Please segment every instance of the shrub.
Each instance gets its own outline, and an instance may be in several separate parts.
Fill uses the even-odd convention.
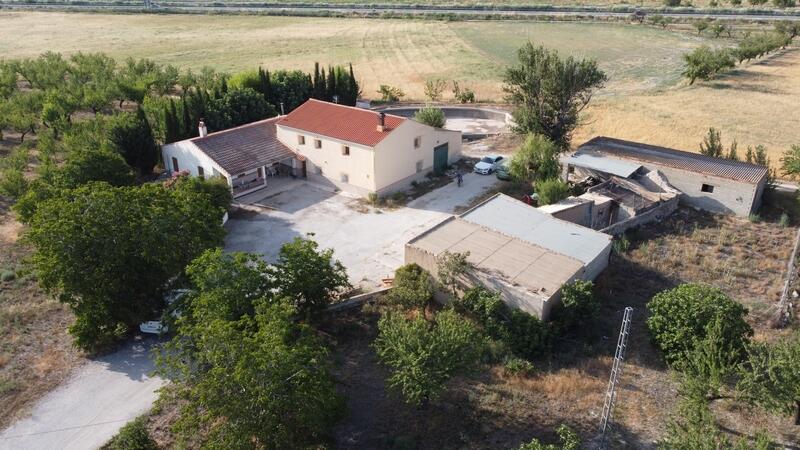
[[[558,325],[564,329],[573,329],[586,327],[597,319],[599,313],[600,305],[599,301],[593,291],[593,283],[590,281],[578,280],[575,282],[563,285],[561,291],[561,305],[555,309],[553,319]]]
[[[380,85],[378,92],[381,96],[381,100],[385,102],[395,102],[400,100],[400,98],[404,97],[405,93],[399,88],[387,85]]]
[[[612,250],[617,254],[624,254],[628,252],[630,246],[630,242],[625,234],[624,234],[617,238],[613,240],[612,246]]]
[[[450,309],[438,314],[432,323],[421,317],[409,320],[400,315],[389,313],[385,314],[378,323],[379,334],[374,344],[378,356],[383,363],[391,368],[392,372],[388,380],[389,385],[400,390],[408,404],[421,405],[438,397],[445,388],[445,383],[454,375],[470,371],[476,367],[483,352],[485,340],[475,325]]]
[[[19,198],[24,195],[28,187],[28,183],[24,176],[23,171],[15,168],[10,168],[0,171],[0,194],[15,199]]]
[[[542,354],[550,347],[550,329],[547,324],[536,317],[521,310],[514,309],[509,312],[509,319],[503,332],[504,340],[514,354],[524,358],[533,358]]]
[[[105,450],[157,450],[158,446],[154,440],[150,437],[149,432],[146,426],[147,418],[142,416],[137,418],[123,426],[120,430],[103,448]]]
[[[446,121],[444,113],[440,108],[429,105],[418,110],[414,116],[414,120],[429,126],[437,128],[443,128]]]
[[[722,331],[724,341],[728,343],[729,348],[741,355],[753,331],[744,319],[748,310],[737,302],[731,299],[719,289],[701,284],[687,283],[655,295],[647,305],[650,316],[647,320],[648,329],[655,344],[663,353],[666,360],[670,365],[680,365],[686,362],[687,356],[694,348],[698,341],[704,339],[707,334],[709,325],[719,319],[726,325]]]
[[[441,100],[442,94],[447,85],[446,81],[442,79],[433,79],[425,81],[425,94],[428,99],[432,101],[437,101]]]
[[[571,189],[567,183],[557,178],[544,179],[546,180],[537,181],[535,185],[540,205],[546,205],[556,203],[568,197]]]
[[[578,450],[582,448],[580,439],[576,432],[571,429],[568,426],[561,424],[556,431],[559,437],[559,444],[555,445],[549,445],[543,444],[537,439],[533,439],[531,442],[521,445],[518,450]]]
[[[783,228],[788,227],[790,224],[790,220],[788,214],[784,212],[785,213],[782,213],[779,219],[779,226]]]
[[[558,177],[560,170],[558,159],[559,149],[553,142],[543,135],[533,134],[529,134],[524,142],[518,150],[513,156],[509,168],[510,175],[517,181],[522,182],[529,182],[540,179],[554,178]]]
[[[526,360],[514,357],[506,359],[503,366],[504,375],[516,377],[526,377],[531,375],[534,373],[535,369],[534,365],[530,362]]]
[[[411,263],[400,267],[395,272],[395,276],[393,286],[388,295],[389,300],[406,308],[425,308],[433,299],[434,291],[432,278],[425,270],[415,263]]]
[[[13,281],[16,277],[16,273],[14,271],[10,270],[5,270],[0,273],[0,281],[5,282]]]

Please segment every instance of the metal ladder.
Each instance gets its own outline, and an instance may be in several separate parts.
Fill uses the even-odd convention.
[[[620,378],[622,370],[622,365],[627,345],[633,308],[627,306],[624,311],[621,327],[609,381],[607,392],[605,397],[600,426],[601,441],[601,448],[605,448],[605,436],[611,420],[616,399],[616,388]]]

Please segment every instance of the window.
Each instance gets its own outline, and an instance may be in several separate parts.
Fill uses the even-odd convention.
[[[569,167],[568,165],[568,173],[573,174],[575,171],[575,167],[570,165]]]
[[[350,147],[348,146],[344,146],[343,144],[342,149],[342,155],[347,156],[351,155],[350,154]]]
[[[420,148],[421,144],[421,136],[419,136],[414,138],[414,148]]]
[[[202,179],[205,179],[204,173],[204,169],[202,166],[198,166],[197,168],[198,172],[198,177]]]
[[[305,145],[305,136],[301,135],[298,135],[297,138],[298,145]]]
[[[423,168],[423,160],[420,160],[416,162],[416,172],[418,173],[422,172]]]
[[[317,139],[315,139],[314,142],[314,148],[319,149],[323,146],[322,145],[321,140]]]
[[[178,161],[176,157],[172,157],[172,161],[173,171],[179,172],[177,171],[181,170],[179,168]]]
[[[349,178],[348,174],[344,173],[341,173],[340,177],[340,181],[345,183],[349,182]]]
[[[714,191],[714,186],[712,185],[706,184],[702,184],[701,190],[702,192],[713,193]]]

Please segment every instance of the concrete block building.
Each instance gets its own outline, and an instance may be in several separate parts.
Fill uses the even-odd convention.
[[[578,147],[575,153],[562,160],[565,178],[575,173],[592,176],[606,177],[611,176],[642,179],[641,175],[656,171],[663,175],[667,182],[681,192],[680,201],[703,210],[747,216],[759,210],[769,171],[766,167],[745,162],[713,157],[672,149],[605,137],[597,137]]]
[[[438,259],[446,252],[469,253],[468,259],[474,268],[465,283],[469,286],[482,285],[501,294],[503,301],[510,306],[520,309],[548,321],[552,308],[559,302],[561,285],[578,279],[593,280],[607,267],[611,249],[611,236],[556,218],[522,202],[502,194],[498,194],[459,216],[448,218],[409,241],[405,247],[405,263],[416,263],[436,277]]]

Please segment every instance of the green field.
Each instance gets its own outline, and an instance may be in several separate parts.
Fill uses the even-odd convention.
[[[0,53],[8,58],[33,56],[48,49],[68,54],[80,51],[103,51],[120,59],[130,56],[151,58],[159,62],[196,69],[206,65],[225,71],[237,71],[261,65],[270,69],[285,68],[311,69],[316,61],[325,64],[353,63],[367,96],[373,95],[379,84],[390,84],[403,88],[410,98],[422,98],[424,80],[437,77],[457,80],[475,90],[480,99],[501,99],[500,82],[504,68],[515,60],[515,50],[528,40],[578,56],[596,58],[609,75],[609,92],[629,91],[673,84],[679,78],[681,53],[703,42],[700,38],[651,28],[599,23],[476,22],[235,16],[75,14],[63,13],[1,13],[0,18]]]

